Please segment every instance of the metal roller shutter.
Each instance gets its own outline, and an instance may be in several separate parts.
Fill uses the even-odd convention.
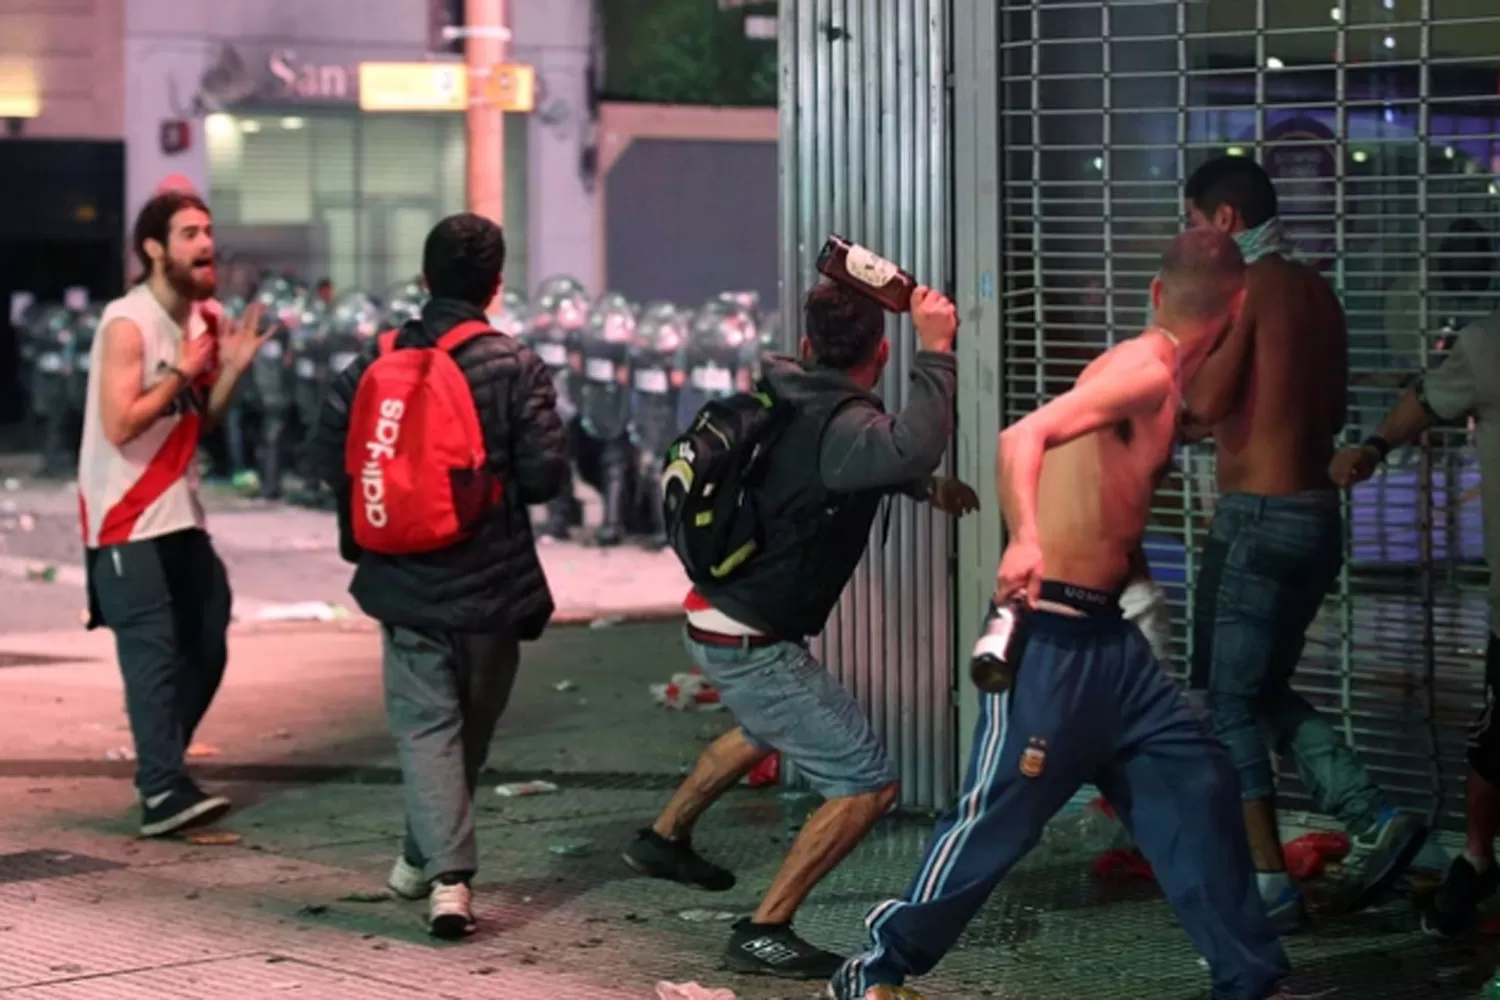
[[[929,285],[944,287],[951,282],[950,141],[947,76],[948,0],[782,0],[779,8],[781,49],[781,304],[789,317],[814,279],[814,259],[828,233],[837,232],[893,258]],[[887,536],[878,519],[869,550],[817,645],[817,652],[869,710],[876,730],[902,774],[902,805],[925,810],[946,807],[954,791],[953,637],[950,616],[952,525],[947,519],[906,501],[894,500]],[[904,406],[915,341],[908,319],[891,323],[891,363],[881,388],[892,409]]]
[[[1165,239],[1182,225],[1180,186],[1197,163],[1224,152],[1257,157],[1276,177],[1283,211],[1305,258],[1323,267],[1343,298],[1351,325],[1352,441],[1369,432],[1396,398],[1399,377],[1434,365],[1441,331],[1496,308],[1496,70],[1500,9],[1482,0],[1310,3],[1301,0],[1114,2],[1095,0],[1001,0],[999,7],[1004,420],[1015,420],[1064,387],[1099,349],[1142,328],[1147,287]],[[1397,804],[1426,810],[1441,799],[1445,824],[1461,825],[1464,732],[1481,704],[1487,615],[1474,457],[1465,431],[1435,432],[1351,496],[1349,566],[1311,634],[1297,677],[1298,690],[1338,721]],[[1212,449],[1193,448],[1160,498],[1150,542],[1153,567],[1175,598],[1179,671],[1191,653],[1191,593],[1212,496]],[[1289,806],[1308,805],[1288,768],[1282,788]]]

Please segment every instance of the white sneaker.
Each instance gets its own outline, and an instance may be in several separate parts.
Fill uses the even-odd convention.
[[[404,856],[399,856],[392,869],[388,878],[388,887],[399,897],[410,900],[420,900],[428,897],[431,890],[430,883],[421,869],[407,862]]]
[[[436,883],[432,886],[429,902],[429,932],[435,937],[447,940],[455,940],[473,933],[476,928],[476,922],[472,910],[472,893],[468,885]]]

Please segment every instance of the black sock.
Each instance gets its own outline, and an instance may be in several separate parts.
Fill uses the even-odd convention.
[[[746,920],[748,926],[758,929],[767,930],[780,930],[790,928],[792,922],[790,920],[781,922],[767,923],[758,922],[752,917]]]
[[[472,873],[455,872],[453,873],[445,873],[438,876],[436,880],[439,884],[446,885],[467,885],[470,881],[472,877]]]

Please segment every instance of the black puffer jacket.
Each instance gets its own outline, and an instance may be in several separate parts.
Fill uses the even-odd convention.
[[[357,564],[350,591],[363,612],[386,624],[465,632],[515,631],[523,640],[539,637],[555,608],[536,550],[527,506],[552,500],[561,487],[568,462],[552,378],[537,355],[510,337],[499,333],[469,341],[452,355],[469,381],[483,426],[490,463],[505,487],[505,499],[473,537],[449,548],[428,554],[394,557],[365,552],[354,546],[348,512],[350,482],[343,469],[350,406],[359,380],[377,354],[375,344],[335,379],[323,404],[311,448],[319,470],[338,495],[340,542],[344,558]],[[428,346],[461,322],[486,319],[481,309],[453,300],[433,299],[423,310],[421,318],[402,327],[396,346]]]

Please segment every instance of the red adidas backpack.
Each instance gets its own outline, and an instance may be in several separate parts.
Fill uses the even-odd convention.
[[[350,510],[354,540],[361,549],[383,555],[405,555],[437,551],[463,540],[502,496],[502,485],[489,469],[483,434],[470,385],[450,353],[472,339],[495,332],[483,322],[470,320],[447,332],[431,347],[396,348],[397,330],[387,331],[378,337],[379,355],[362,374],[352,402],[345,451],[345,470],[351,481]]]

